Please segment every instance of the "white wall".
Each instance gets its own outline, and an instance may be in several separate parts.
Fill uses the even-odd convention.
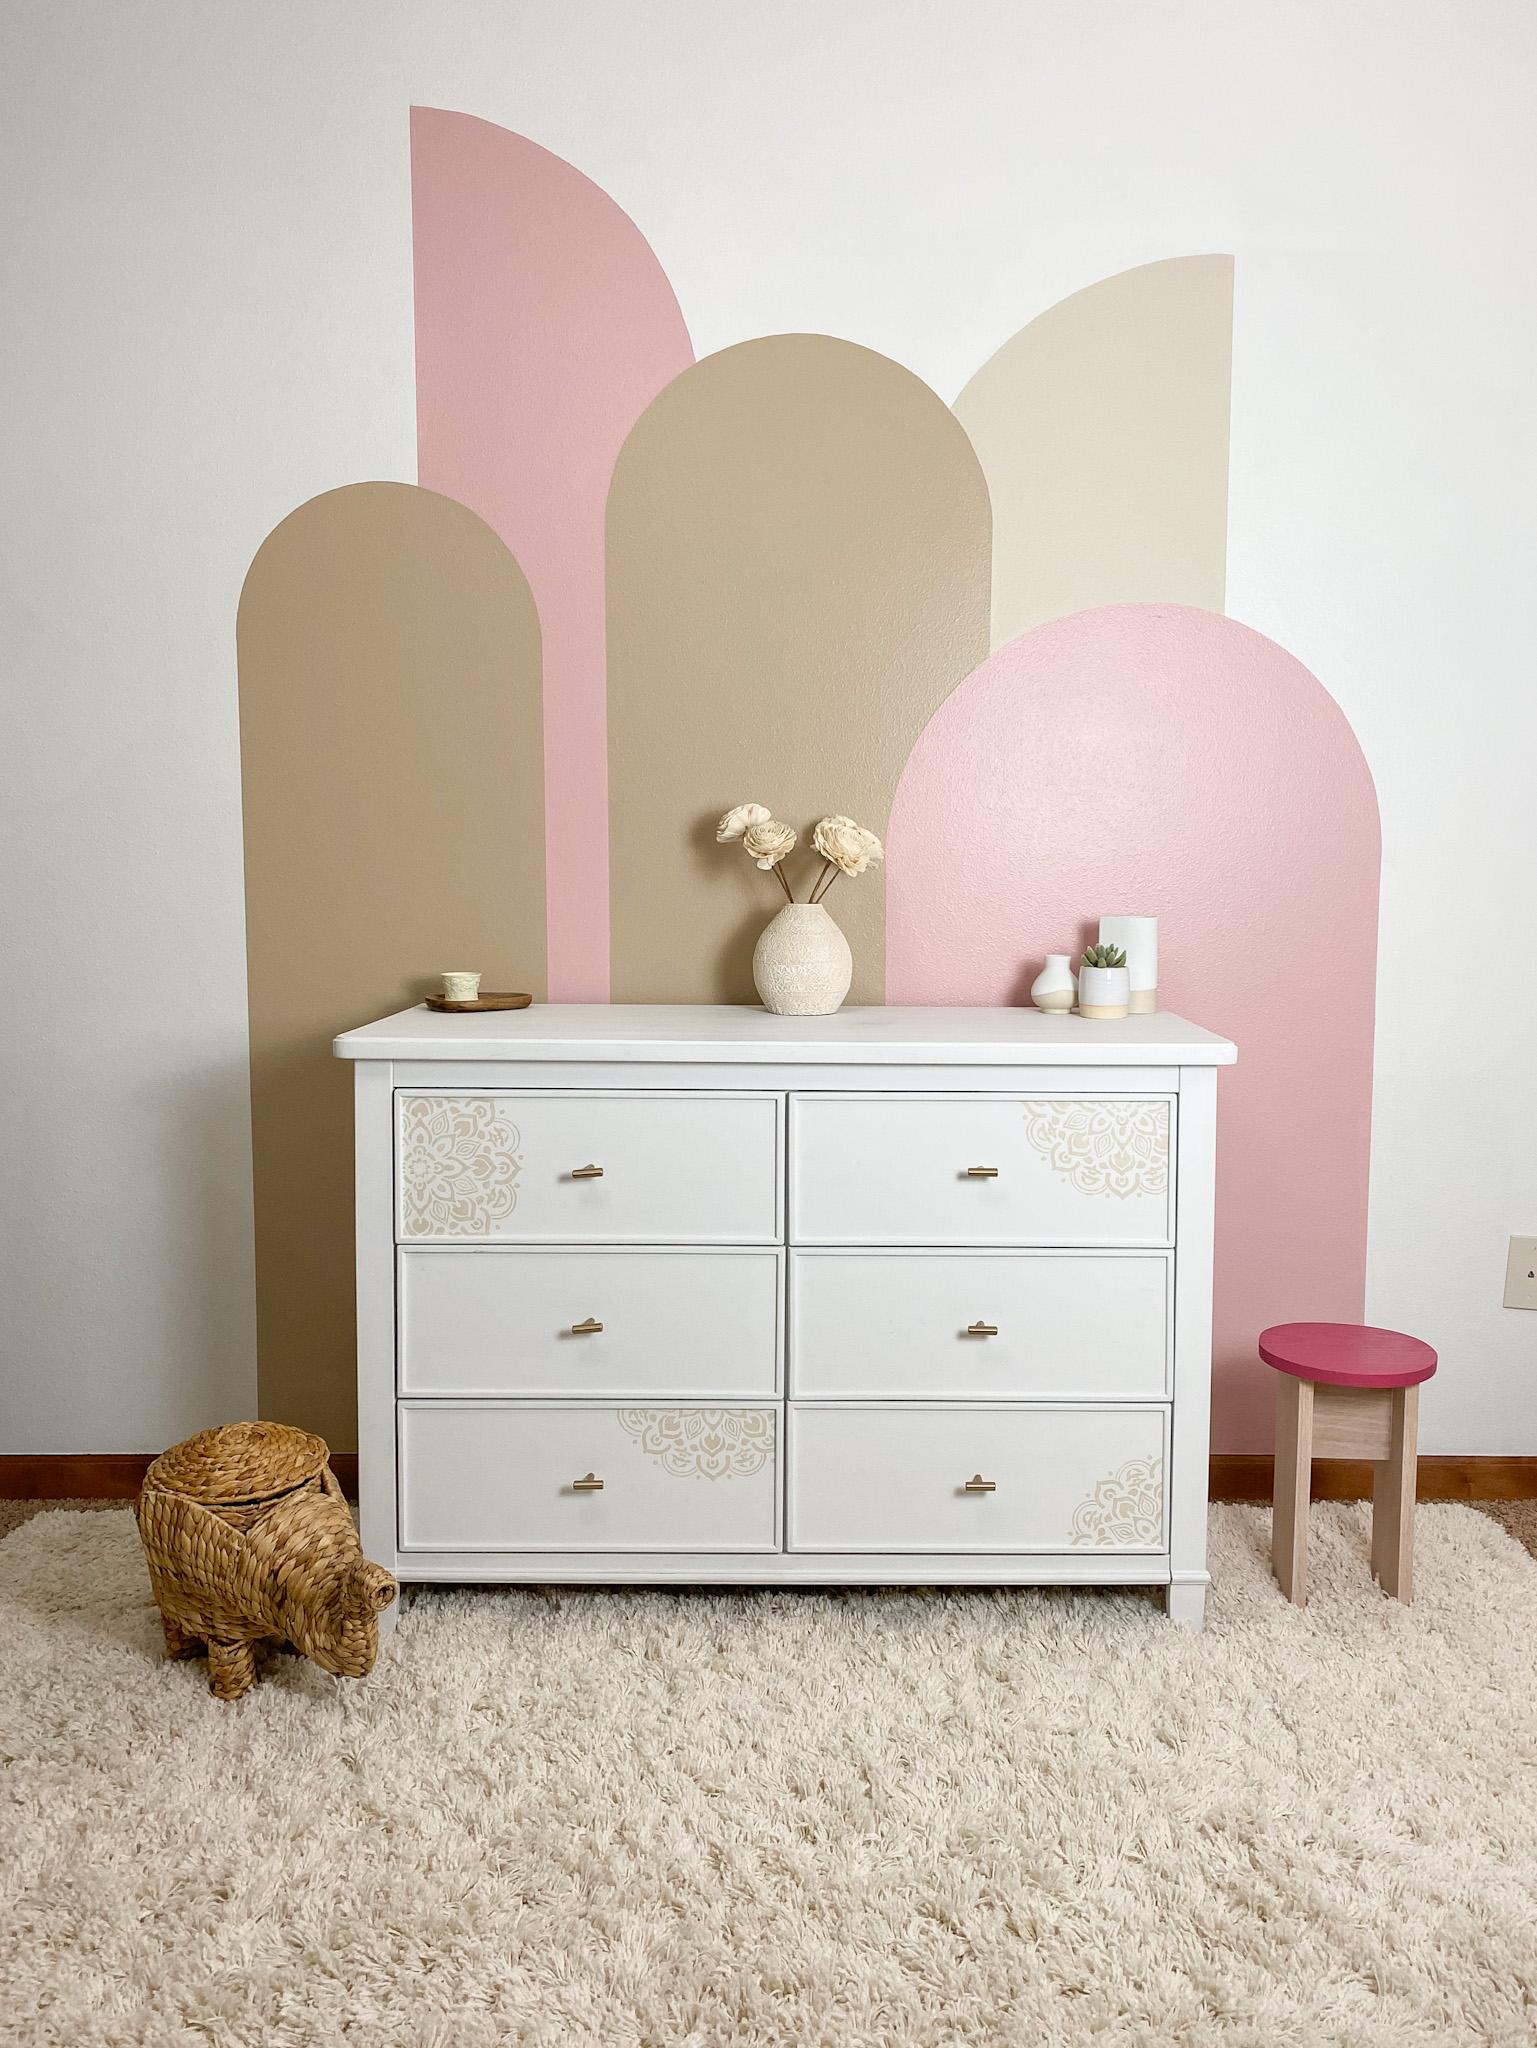
[[[484,114],[571,158],[635,216],[676,285],[698,352],[786,328],[848,335],[908,363],[949,399],[1000,341],[1065,293],[1138,261],[1206,249],[1238,256],[1229,610],[1295,651],[1339,698],[1361,737],[1382,797],[1384,880],[1369,1315],[1437,1342],[1445,1367],[1425,1406],[1426,1449],[1537,1452],[1537,1317],[1499,1307],[1506,1235],[1537,1228],[1537,973],[1531,951],[1537,727],[1525,599],[1537,535],[1531,198],[1537,187],[1537,15],[1521,0],[1338,5],[1206,0],[668,0],[424,0],[96,3],[13,0],[0,29],[0,187],[9,314],[1,341],[9,420],[3,584],[4,1078],[9,1140],[0,1149],[0,1448],[143,1449],[254,1403],[233,608],[248,558],[283,513],[323,488],[364,477],[414,478],[407,109],[413,100]],[[83,984],[78,1008],[30,993],[62,967]],[[1502,948],[1500,1008],[1480,1008],[1481,955]]]

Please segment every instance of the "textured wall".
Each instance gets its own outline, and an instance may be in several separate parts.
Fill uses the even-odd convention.
[[[838,811],[882,827],[903,761],[927,718],[986,649],[990,536],[987,490],[968,440],[950,411],[911,373],[870,351],[825,336],[758,339],[701,362],[662,393],[625,443],[608,503],[609,691],[614,993],[616,1000],[755,1002],[750,956],[758,934],[783,900],[776,882],[712,838],[718,815],[735,802],[758,801],[797,826]],[[884,880],[878,871],[838,884],[829,905],[855,949],[854,1001],[880,1002],[884,988]],[[800,850],[788,866],[803,897],[820,864]]]
[[[994,514],[993,647],[1049,619],[1108,604],[1150,599],[1224,608],[1233,280],[1231,256],[1192,256],[1145,265],[1093,285],[1047,311],[1003,346],[969,381],[954,404],[988,477]]]
[[[1371,775],[1338,706],[1297,661],[1249,629],[1201,610],[1126,605],[1060,619],[1001,647],[946,701],[910,758],[894,805],[888,844],[888,995],[892,1001],[1018,1003],[1050,950],[1078,953],[1105,911],[1160,917],[1160,1005],[1232,1036],[1241,1058],[1220,1080],[1214,1326],[1214,1434],[1220,1445],[1263,1442],[1271,1418],[1269,1378],[1253,1363],[1256,1333],[1277,1320],[1363,1318],[1380,845]],[[996,763],[1029,762],[1028,779],[998,774]]]
[[[294,511],[267,540],[252,564],[240,602],[239,637],[260,1403],[263,1410],[349,1444],[355,1427],[350,1073],[329,1050],[336,1032],[417,1000],[436,969],[483,967],[487,985],[544,991],[543,818],[539,623],[520,568],[489,529],[457,503],[408,485],[363,484],[329,493]]]
[[[409,110],[413,100],[485,118],[501,197],[466,217],[444,258],[488,262],[508,227],[504,168],[549,154],[614,207],[645,240],[702,358],[775,334],[839,336],[903,366],[948,403],[1043,322],[1153,266],[1235,260],[1224,611],[1293,655],[1341,707],[1372,769],[1383,835],[1366,1312],[1437,1342],[1444,1364],[1422,1410],[1429,1450],[1528,1451],[1537,1433],[1532,1317],[1500,1308],[1505,1234],[1532,1228],[1537,968],[1519,945],[1537,842],[1529,785],[1537,722],[1519,600],[1537,537],[1527,451],[1537,445],[1537,273],[1517,259],[1537,169],[1537,17],[1517,0],[1478,0],[1477,25],[1429,0],[1383,9],[1212,10],[1194,0],[1112,0],[1073,12],[979,0],[932,8],[865,0],[796,12],[682,0],[661,14],[612,0],[380,1],[360,35],[354,11],[271,0],[261,35],[193,0],[153,0],[132,10],[13,9],[0,81],[7,311],[0,360],[10,400],[0,710],[0,948],[17,988],[6,1017],[8,1141],[0,1150],[0,1442],[16,1450],[145,1449],[256,1403],[235,605],[260,543],[293,509],[354,479],[428,480],[419,431]],[[624,372],[580,324],[564,329],[561,389]],[[1472,1007],[1426,995],[1445,976],[1477,981],[1497,956],[1511,999]],[[414,932],[393,964],[404,984],[443,965],[436,932]],[[577,583],[541,593],[534,531],[504,533],[542,607]],[[1074,603],[1203,596],[1099,582]],[[566,531],[557,458],[531,522]],[[1075,417],[1125,420],[1115,392],[1095,392]],[[37,998],[57,962],[86,994]],[[1028,899],[1018,906],[1022,955],[1043,943]],[[494,315],[507,289],[487,270],[477,304]],[[460,393],[472,444],[485,378]],[[1006,764],[1024,804],[1036,781],[1025,757]],[[522,901],[495,928],[524,951]]]
[[[567,162],[482,120],[418,108],[411,127],[421,473],[476,507],[528,568],[512,694],[496,708],[522,739],[515,790],[497,748],[475,757],[478,829],[512,798],[523,843],[510,866],[438,838],[459,911],[490,945],[518,933],[513,982],[560,994],[638,1001],[752,1001],[751,948],[779,900],[777,885],[713,840],[714,820],[732,802],[760,801],[796,825],[838,809],[889,835],[889,867],[838,888],[832,907],[855,951],[854,1002],[1019,1003],[1047,946],[1078,950],[1098,910],[1129,907],[1164,919],[1165,1000],[1242,1039],[1242,1078],[1225,1088],[1217,1256],[1217,1440],[1250,1440],[1266,1426],[1252,1334],[1288,1314],[1360,1316],[1364,1293],[1378,853],[1371,781],[1337,705],[1281,650],[1206,610],[1106,603],[1152,596],[1222,603],[1234,266],[1220,255],[1169,259],[1104,280],[1029,323],[970,379],[953,411],[901,364],[846,340],[812,334],[767,335],[693,362],[675,299],[636,224]],[[264,1405],[346,1430],[345,1118],[320,1050],[323,1007],[403,972],[416,940],[389,910],[414,833],[385,816],[313,733],[349,725],[359,678],[395,725],[407,774],[465,744],[466,687],[432,674],[431,649],[447,618],[433,557],[401,560],[353,527],[385,510],[437,529],[448,500],[373,485],[295,514],[257,559],[242,625],[261,1381]],[[295,752],[339,787],[324,830],[290,834]],[[335,882],[349,848],[370,848],[381,884],[374,918],[357,925]],[[497,590],[470,694],[493,688],[500,578],[516,566],[476,549]],[[444,870],[413,859],[409,884],[425,946]],[[1276,1005],[1272,991],[1316,978],[1334,991],[1326,1012]],[[336,588],[378,579],[380,604],[333,611]],[[302,1362],[317,1326],[336,1334],[318,1372]],[[785,869],[802,894],[816,868],[802,848]],[[528,743],[543,718],[543,782]]]

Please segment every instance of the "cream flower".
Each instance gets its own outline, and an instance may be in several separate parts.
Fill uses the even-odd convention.
[[[771,818],[749,824],[743,835],[744,848],[760,870],[768,871],[785,859],[797,844],[797,834],[789,825]]]
[[[716,837],[718,843],[729,843],[744,837],[750,827],[771,822],[771,812],[762,805],[749,803],[735,807],[722,817],[717,828]]]
[[[844,874],[852,876],[863,873],[869,865],[883,859],[882,843],[876,835],[845,816],[831,816],[821,820],[814,829],[813,845],[816,852]]]

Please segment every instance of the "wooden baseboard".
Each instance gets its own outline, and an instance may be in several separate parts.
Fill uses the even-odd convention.
[[[136,1496],[154,1453],[76,1454],[52,1455],[0,1455],[0,1499],[131,1499]],[[330,1463],[348,1497],[356,1498],[357,1453],[333,1453]]]
[[[1495,1456],[1421,1455],[1417,1468],[1417,1498],[1435,1501],[1469,1501],[1537,1498],[1537,1457]],[[1209,1498],[1222,1501],[1269,1502],[1272,1496],[1273,1460],[1269,1455],[1214,1454],[1210,1461]],[[1311,1497],[1315,1500],[1353,1500],[1370,1498],[1374,1466],[1365,1460],[1316,1459],[1312,1467]]]
[[[136,1495],[153,1454],[0,1455],[0,1499],[53,1499],[68,1498],[131,1499]],[[1428,1500],[1459,1501],[1537,1498],[1537,1457],[1479,1457],[1426,1455],[1418,1460],[1418,1498]],[[1210,1498],[1225,1501],[1270,1501],[1272,1491],[1273,1460],[1267,1455],[1217,1454],[1210,1459]],[[1319,1459],[1312,1466],[1312,1497],[1323,1501],[1370,1498],[1373,1467],[1365,1461]],[[348,1496],[356,1498],[357,1454],[332,1453],[331,1465]]]

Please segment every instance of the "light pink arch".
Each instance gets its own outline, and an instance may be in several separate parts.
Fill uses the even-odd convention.
[[[1079,950],[1105,912],[1159,916],[1161,1004],[1233,1037],[1240,1063],[1220,1078],[1213,1444],[1224,1451],[1264,1449],[1270,1441],[1269,1375],[1255,1362],[1257,1334],[1270,1322],[1363,1318],[1380,844],[1375,790],[1347,719],[1316,679],[1280,647],[1232,620],[1178,605],[1127,605],[1057,619],[1001,647],[954,691],[927,726],[903,771],[888,829],[887,996],[892,1003],[1005,1004],[1022,1002],[1046,950]]]
[[[549,994],[555,1000],[604,1001],[609,992],[608,821],[603,544],[605,501],[617,453],[638,416],[694,356],[674,293],[644,237],[614,201],[570,164],[517,134],[462,113],[416,106],[411,115],[419,481],[477,512],[517,557],[538,604],[544,654],[544,771]]]

